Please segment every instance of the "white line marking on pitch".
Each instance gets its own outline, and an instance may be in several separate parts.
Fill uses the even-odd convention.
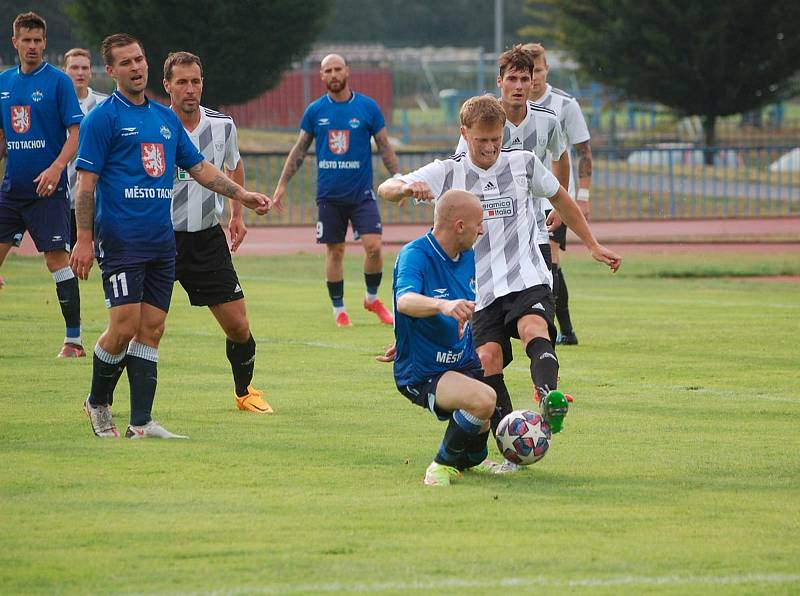
[[[603,578],[591,578],[567,580],[550,579],[541,577],[520,578],[509,578],[494,580],[475,580],[455,578],[427,581],[368,583],[297,584],[293,585],[255,586],[228,588],[205,592],[171,593],[183,596],[204,595],[230,595],[250,593],[270,594],[275,593],[320,592],[374,592],[393,591],[438,590],[458,588],[472,588],[483,589],[517,587],[576,587],[647,586],[708,585],[778,584],[800,583],[800,575],[776,574],[749,574],[744,575],[710,576],[622,576]]]

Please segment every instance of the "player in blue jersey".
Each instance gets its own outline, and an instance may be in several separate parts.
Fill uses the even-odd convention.
[[[375,101],[365,95],[351,91],[348,83],[349,69],[343,57],[332,53],[321,61],[320,76],[329,91],[307,107],[302,120],[298,139],[288,156],[273,196],[275,206],[279,208],[290,180],[300,167],[313,139],[316,149],[318,188],[317,192],[318,218],[316,229],[317,242],[326,245],[326,280],[337,326],[348,327],[352,324],[344,304],[344,281],[343,265],[347,227],[351,222],[356,239],[360,237],[365,252],[364,269],[366,288],[364,308],[376,314],[381,322],[391,325],[394,319],[376,295],[382,278],[381,220],[373,188],[372,161],[370,139],[374,138],[385,167],[393,176],[399,172],[397,157],[389,142],[384,119]]]
[[[131,438],[180,438],[152,420],[151,413],[157,382],[158,348],[171,298],[175,272],[175,240],[170,213],[175,166],[181,167],[203,186],[241,202],[261,215],[269,209],[270,199],[262,194],[248,192],[203,158],[185,131],[177,115],[167,107],[148,99],[144,94],[147,83],[147,62],[140,42],[128,34],[115,34],[104,39],[101,49],[108,73],[118,85],[113,95],[89,113],[83,123],[77,161],[79,175],[76,211],[78,238],[70,263],[80,279],[87,279],[96,255],[101,270],[110,323],[95,345],[91,390],[84,404],[94,433],[102,437],[119,437],[110,409],[114,389],[125,367],[129,377],[131,408],[130,423],[124,436]]]
[[[483,208],[475,195],[462,190],[451,190],[443,194],[436,203],[433,229],[424,236],[405,246],[398,256],[394,271],[394,295],[396,348],[394,366],[395,381],[399,391],[414,404],[428,409],[442,421],[448,421],[448,426],[435,458],[426,470],[424,485],[447,486],[466,468],[495,473],[502,467],[486,459],[490,417],[495,410],[496,394],[483,380],[483,371],[475,349],[470,321],[475,309],[476,292],[474,243],[483,230]]]
[[[68,76],[42,59],[46,45],[46,22],[37,14],[29,12],[18,15],[14,21],[12,42],[19,56],[19,65],[0,74],[0,157],[7,155],[5,173],[0,190],[0,266],[13,245],[19,245],[25,232],[29,232],[56,284],[56,291],[66,325],[65,341],[58,357],[85,357],[80,335],[80,299],[78,281],[69,266],[70,234],[70,210],[66,172],[67,164],[74,156],[78,143],[78,128],[83,116],[72,84]]]

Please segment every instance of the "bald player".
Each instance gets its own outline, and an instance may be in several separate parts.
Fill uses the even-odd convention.
[[[463,190],[449,190],[441,195],[435,205],[433,229],[420,238],[406,245],[399,254],[394,269],[394,298],[396,351],[394,365],[394,376],[398,390],[413,403],[428,410],[448,426],[433,461],[426,470],[424,484],[430,486],[447,486],[466,469],[473,468],[492,473],[498,465],[486,459],[489,421],[495,409],[496,395],[494,390],[484,382],[481,362],[476,352],[470,322],[476,307],[475,256],[472,246],[483,232],[483,208],[476,196]]]
[[[382,277],[381,220],[373,188],[371,140],[373,136],[386,169],[394,176],[399,172],[397,157],[389,142],[383,115],[373,99],[351,90],[349,84],[349,69],[344,58],[337,54],[330,54],[321,61],[320,76],[327,89],[326,93],[308,106],[302,119],[299,136],[288,156],[274,194],[274,205],[279,209],[285,196],[289,182],[301,166],[312,141],[315,140],[317,164],[317,194],[318,216],[316,227],[316,242],[326,246],[325,274],[335,322],[338,327],[350,327],[352,323],[344,303],[344,281],[343,264],[348,223],[352,225],[355,239],[360,238],[365,252],[364,273],[366,292],[363,304],[365,309],[374,313],[383,324],[393,325],[393,317],[377,296]]]

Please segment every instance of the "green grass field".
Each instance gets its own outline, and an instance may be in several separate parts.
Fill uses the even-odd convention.
[[[258,350],[256,381],[277,412],[264,418],[236,411],[222,336],[208,312],[190,308],[181,288],[176,289],[161,351],[155,417],[173,431],[192,436],[185,442],[96,440],[80,407],[89,387],[92,360],[57,361],[64,330],[52,283],[40,259],[9,257],[1,272],[7,281],[0,302],[0,593],[402,593],[781,594],[800,594],[800,285],[749,280],[740,276],[800,272],[797,254],[747,255],[630,255],[616,277],[572,249],[565,258],[580,346],[560,349],[561,387],[575,395],[575,405],[545,459],[517,476],[467,477],[448,489],[424,488],[420,481],[445,428],[422,410],[412,406],[394,389],[390,367],[372,360],[392,334],[360,308],[359,258],[348,256],[347,293],[355,327],[341,330],[333,326],[318,255],[237,259]],[[97,268],[82,286],[84,339],[91,347],[106,323]],[[517,406],[531,406],[528,368],[520,351],[505,375]],[[128,422],[127,383],[122,377],[114,408],[118,426]],[[391,293],[385,276],[383,299]]]

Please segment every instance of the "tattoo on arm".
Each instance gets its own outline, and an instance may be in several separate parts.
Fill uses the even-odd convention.
[[[93,230],[94,212],[94,192],[83,190],[79,190],[76,197],[76,222],[78,230]]]
[[[376,144],[382,160],[389,173],[393,175],[399,171],[399,164],[398,159],[389,141],[385,127],[375,135]]]
[[[239,189],[239,186],[224,176],[218,174],[208,183],[204,185],[208,189],[227,197],[233,197]]]
[[[591,148],[588,141],[583,143],[577,144],[575,146],[578,157],[578,173],[579,179],[589,178],[590,179],[592,175],[592,155]]]
[[[280,178],[279,184],[286,185],[303,164],[304,159],[314,137],[305,131],[301,131],[297,141],[289,153]]]

